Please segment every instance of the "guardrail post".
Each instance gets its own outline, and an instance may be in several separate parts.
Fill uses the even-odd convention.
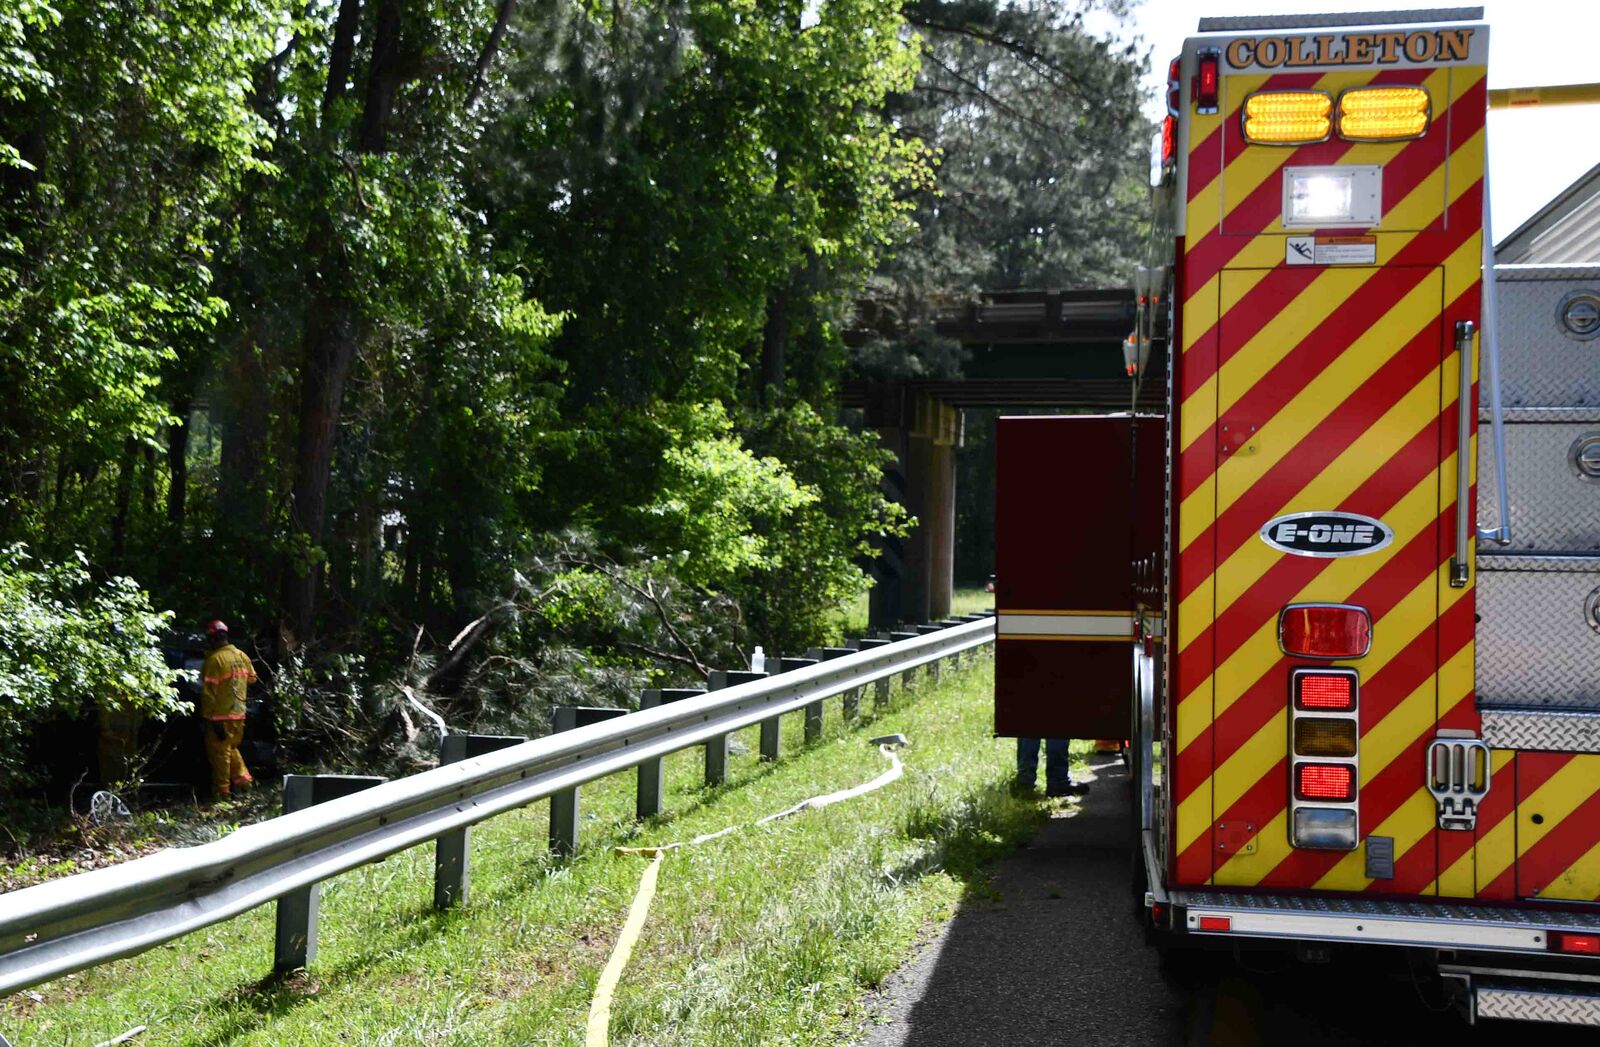
[[[470,874],[470,826],[445,833],[436,839],[434,905],[436,909],[447,909],[466,904],[469,890]],[[443,766],[526,742],[526,737],[453,734],[441,738],[439,762]]]
[[[576,853],[579,833],[579,804],[578,787],[574,787],[550,794],[549,849],[553,855],[564,858],[570,857]],[[610,707],[555,706],[553,712],[553,733],[575,729],[627,714],[628,710]]]
[[[665,792],[663,757],[654,757],[639,763],[637,771],[636,816],[640,821],[661,813]],[[640,706],[641,710],[653,708],[675,701],[696,697],[707,693],[702,688],[672,688],[668,689],[648,689],[641,692]]]
[[[941,679],[941,659],[935,658],[926,664],[925,672],[933,684],[937,685]],[[919,635],[927,635],[941,631],[944,627],[939,624],[921,624],[915,627]]]
[[[823,729],[824,705],[823,701],[819,700],[804,707],[805,740],[808,744],[816,741],[821,737]],[[815,661],[823,661],[832,660],[853,653],[853,649],[842,647],[821,647],[809,649],[806,653],[806,657]]]
[[[715,737],[705,744],[705,783],[708,787],[720,785],[726,781],[729,749],[729,735],[723,734]],[[766,678],[768,674],[746,671],[712,670],[708,680],[708,690],[717,690]]]
[[[884,709],[889,703],[892,678],[885,677],[874,681],[874,695],[873,708],[875,713]],[[853,642],[859,651],[866,651],[886,646],[890,641],[884,639],[868,638],[863,638]]]
[[[315,961],[317,950],[317,931],[320,885],[314,884],[287,893],[277,901],[274,952],[274,972],[280,974],[307,967]],[[284,776],[282,813],[286,815],[372,787],[386,780],[382,777],[346,775],[291,775]]]
[[[821,735],[822,707],[820,701],[806,705],[803,710],[804,730],[804,741],[809,744]],[[781,672],[789,672],[818,664],[821,658],[808,657],[783,657],[779,664]]]
[[[956,617],[949,617],[942,620],[937,623],[941,628],[946,629],[963,624],[963,619]],[[959,668],[961,663],[961,651],[954,651],[949,656],[952,668]]]
[[[774,716],[761,722],[759,726],[759,760],[766,762],[775,762],[781,757],[781,716]],[[766,666],[772,669],[771,675],[784,673],[783,663],[785,659],[778,652],[766,655]]]
[[[892,643],[916,638],[920,634],[913,628],[909,630],[894,630],[889,633],[889,638]],[[903,692],[914,687],[915,679],[915,669],[909,669],[899,674]]]

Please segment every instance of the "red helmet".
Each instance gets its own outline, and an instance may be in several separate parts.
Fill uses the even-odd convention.
[[[213,620],[206,625],[206,633],[208,637],[214,637],[218,635],[228,635],[228,626],[221,620]]]

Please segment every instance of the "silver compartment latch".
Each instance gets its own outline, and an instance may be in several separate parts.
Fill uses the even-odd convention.
[[[1488,746],[1469,731],[1440,730],[1428,749],[1427,759],[1428,786],[1438,805],[1438,828],[1446,830],[1475,831],[1478,807],[1490,789],[1491,758]]]

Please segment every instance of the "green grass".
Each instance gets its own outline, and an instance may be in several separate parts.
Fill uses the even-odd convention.
[[[869,634],[869,593],[863,593],[838,609],[837,615],[841,636],[863,636]],[[994,594],[986,592],[981,588],[958,588],[953,591],[951,615],[957,616],[979,612],[994,608]]]
[[[994,608],[995,595],[980,588],[957,588],[953,594],[951,615],[957,616],[976,613]]]
[[[448,916],[430,911],[432,849],[419,848],[323,885],[320,954],[310,971],[282,981],[262,980],[271,963],[272,906],[144,954],[39,987],[39,1003],[17,996],[0,1004],[0,1029],[27,1045],[91,1045],[141,1023],[149,1026],[139,1045],[580,1044],[590,995],[636,887],[644,859],[612,855],[612,844],[661,844],[754,819],[804,798],[868,780],[886,765],[866,738],[897,730],[911,738],[903,779],[873,794],[668,856],[658,896],[618,995],[611,1028],[614,1044],[836,1044],[863,1019],[862,995],[900,964],[928,922],[947,916],[966,893],[987,891],[984,867],[1026,838],[1043,814],[1040,803],[1008,795],[1013,743],[990,738],[992,661],[985,654],[937,687],[925,682],[865,723],[848,728],[831,700],[825,737],[809,749],[798,746],[799,716],[785,719],[786,758],[774,765],[759,764],[750,751],[734,755],[728,787],[701,788],[698,751],[669,758],[669,815],[640,827],[632,823],[633,777],[621,775],[584,788],[584,852],[570,865],[553,864],[545,850],[545,803],[495,819],[473,830],[473,902]],[[735,737],[753,751],[754,729]]]

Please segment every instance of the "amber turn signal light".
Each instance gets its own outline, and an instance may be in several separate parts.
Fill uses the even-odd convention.
[[[1322,757],[1354,757],[1357,752],[1357,725],[1353,719],[1305,717],[1295,720],[1293,745],[1295,754],[1299,756]]]

